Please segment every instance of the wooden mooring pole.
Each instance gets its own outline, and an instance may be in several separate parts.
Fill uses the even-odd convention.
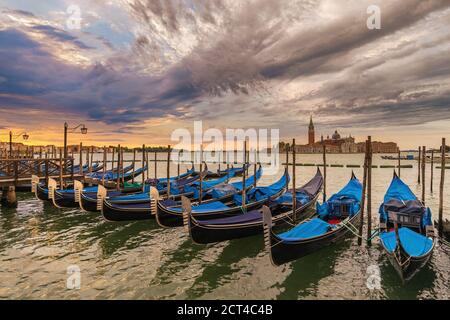
[[[227,174],[227,178],[226,182],[229,183],[229,171],[230,167],[229,162],[229,154],[227,151],[225,154],[226,162]]]
[[[102,185],[106,184],[105,183],[105,178],[107,162],[107,149],[105,145],[103,148],[103,164],[102,173],[103,171],[102,178]]]
[[[368,140],[366,140],[365,155],[363,170],[364,171],[363,176],[363,187],[362,194],[360,220],[359,230],[358,245],[362,244],[363,229],[364,219],[364,212],[366,204],[366,190],[367,186],[368,160],[368,153],[369,149]]]
[[[145,188],[145,180],[146,182],[145,176],[146,170],[144,170],[145,166],[146,156],[145,148],[145,144],[143,144],[142,147],[142,171],[143,169],[142,176],[142,192],[144,192]]]
[[[121,174],[120,165],[122,153],[121,150],[121,146],[119,143],[118,148],[117,166],[117,170],[116,175],[117,173],[116,186],[117,190],[120,190],[120,176]]]
[[[95,147],[91,146],[90,158],[89,167],[89,173],[92,173],[93,167],[93,160],[94,152],[94,148]]]
[[[121,168],[120,166],[121,178],[122,185],[124,188],[125,184],[125,180],[124,163],[125,161],[124,157],[125,151],[123,147],[121,150],[121,162],[120,160]]]
[[[285,169],[288,175],[289,175],[289,147],[286,146],[285,149],[286,147],[286,160]],[[289,182],[287,181],[289,181],[287,178],[286,183],[286,190],[290,189],[289,188]]]
[[[63,183],[63,161],[62,154],[62,150],[60,147],[59,154],[59,175],[60,189],[62,189],[64,188]]]
[[[253,177],[254,175],[253,184],[254,188],[258,187],[257,186],[257,175],[256,177],[257,170],[258,156],[257,158],[258,151],[256,150],[254,154],[254,162],[253,169],[254,167],[253,174],[254,172]]]
[[[150,179],[150,172],[149,157],[146,147],[143,152],[145,153],[146,165],[147,165],[146,167],[147,175],[147,179]]]
[[[82,142],[80,142],[79,151],[79,174],[82,175],[83,173],[83,159]]]
[[[426,160],[426,148],[424,145],[422,148],[422,200],[423,204],[425,204],[426,188],[426,181],[425,177],[426,171],[426,164],[425,166]]]
[[[201,143],[200,148],[200,180],[199,193],[199,197],[198,201],[201,205],[202,201],[203,193],[203,146]]]
[[[418,182],[420,185],[421,181],[421,160],[422,156],[421,151],[421,147],[419,147],[418,165]]]
[[[181,150],[178,150],[177,157],[177,178],[179,181],[180,177],[180,156]]]
[[[157,179],[157,153],[155,150],[154,155],[154,178]]]
[[[86,162],[88,170],[89,172],[90,164],[89,165],[90,158],[89,154],[90,152],[90,148],[88,147],[86,147]]]
[[[372,226],[372,171],[372,162],[373,154],[372,143],[372,139],[370,135],[368,138],[368,146],[369,150],[368,150],[367,183],[367,235],[368,243],[367,241],[368,246],[371,246]]]
[[[297,220],[297,214],[296,189],[296,151],[295,149],[296,143],[295,139],[293,139],[292,144],[292,150],[293,156],[292,154],[293,160],[293,165],[292,169],[293,173],[292,172],[293,177],[292,181],[293,181],[292,195],[293,213],[293,215],[296,222]]]
[[[399,147],[398,150],[398,177],[401,178],[401,152]]]
[[[244,164],[243,165],[243,170],[242,179],[243,177],[242,184],[242,207],[244,213],[246,209],[246,171],[245,169],[247,157],[246,158],[247,150],[247,140],[244,141],[243,160]]]
[[[171,147],[172,146],[168,145],[167,163],[167,196],[169,199],[170,195],[170,163]]]
[[[136,148],[133,148],[133,159],[132,174],[132,184],[134,184],[135,180],[135,170],[136,154]]]
[[[111,169],[114,173],[115,154],[115,147],[113,147],[112,150],[112,156],[111,165]]]
[[[430,171],[431,169],[430,176],[430,192],[433,193],[434,189],[433,190],[434,178],[434,150],[435,149],[431,150],[431,164]]]
[[[327,179],[327,168],[326,151],[326,147],[324,143],[323,148],[323,175],[324,173],[323,180],[323,202],[326,202],[327,196],[327,189],[326,191],[327,183],[326,185]]]
[[[443,229],[443,206],[444,192],[445,178],[446,152],[446,139],[442,137],[441,156],[441,177],[440,182],[439,201],[438,222],[438,233],[440,237],[442,237]]]

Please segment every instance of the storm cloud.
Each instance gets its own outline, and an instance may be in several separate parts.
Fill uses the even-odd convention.
[[[2,9],[5,15],[0,21],[0,103],[3,108],[10,106],[19,109],[34,108],[57,112],[67,111],[85,118],[125,128],[131,123],[136,127],[150,119],[204,119],[214,123],[221,119],[233,124],[233,113],[236,120],[248,119],[254,125],[259,122],[293,130],[313,112],[321,125],[329,127],[405,126],[450,119],[450,28],[450,0],[421,0],[387,1],[349,0],[336,2],[331,0],[295,0],[283,1],[261,0],[237,1],[135,0],[106,3],[99,0],[89,10],[89,23],[102,22],[97,28],[91,27],[89,31],[77,32],[65,29],[64,24],[14,7]],[[381,30],[370,30],[366,24],[368,17],[367,8],[375,3],[381,9]],[[117,37],[102,31],[105,24],[120,35],[129,32],[134,35],[126,46],[117,50]],[[114,14],[117,10],[126,15],[119,23]],[[108,14],[102,14],[101,5],[108,6]]]

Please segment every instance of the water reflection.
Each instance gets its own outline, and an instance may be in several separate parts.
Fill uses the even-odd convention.
[[[345,242],[326,248],[295,262],[279,267],[272,266],[263,245],[263,235],[206,246],[194,245],[183,229],[160,229],[153,220],[136,222],[114,223],[104,221],[100,213],[88,213],[75,209],[56,209],[49,203],[34,199],[32,194],[18,193],[19,204],[16,209],[0,208],[0,298],[64,298],[105,299],[116,298],[147,299],[196,298],[219,299],[400,299],[449,299],[450,276],[449,271],[450,259],[449,254],[437,249],[426,266],[407,284],[403,285],[392,266],[380,250],[378,240],[374,240],[372,247],[358,246],[355,238],[348,238]],[[373,226],[378,225],[376,212],[392,177],[392,169],[373,169]],[[328,196],[337,191],[350,179],[351,168],[328,168]],[[66,269],[69,264],[78,264],[82,271],[82,287],[78,292],[65,289]],[[379,267],[381,274],[381,290],[369,290],[366,284],[367,268],[372,265]],[[417,167],[402,170],[402,177],[417,194],[421,194],[421,186],[417,184]],[[435,192],[431,195],[427,184],[427,202],[436,218],[438,203],[439,170],[435,170]],[[329,155],[329,163],[362,164],[363,155]],[[315,174],[316,167],[297,167],[297,180],[299,186],[307,181]],[[322,157],[315,155],[299,155],[297,161],[303,163],[318,163]],[[450,199],[450,179],[446,180],[445,217],[449,219]],[[266,185],[275,181],[281,176],[283,168],[274,176],[263,176],[259,185]],[[165,163],[158,163],[158,174],[161,178],[165,173]],[[376,155],[373,164],[378,165],[386,162]],[[361,178],[363,169],[355,168],[355,173]],[[210,170],[215,170],[217,165],[209,165]],[[171,172],[176,173],[176,166],[171,166]]]

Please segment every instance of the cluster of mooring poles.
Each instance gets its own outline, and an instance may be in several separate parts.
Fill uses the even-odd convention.
[[[370,247],[373,239],[378,235],[378,231],[372,227],[372,183],[373,179],[372,174],[373,168],[379,168],[373,165],[373,156],[372,137],[370,135],[365,142],[365,151],[363,169],[363,191],[361,205],[361,223],[359,227],[358,238],[358,244],[362,245],[364,239]],[[444,209],[443,204],[445,180],[445,170],[449,169],[446,165],[446,139],[443,137],[441,149],[441,163],[437,168],[441,170],[440,184],[439,189],[439,199],[438,220],[435,224],[437,227],[439,237],[442,237],[443,232],[450,232],[450,221],[443,221],[443,213]],[[418,163],[418,176],[417,180],[421,187],[421,200],[425,206],[426,198],[426,175],[427,149],[425,145],[418,148],[419,155],[417,159]],[[291,147],[286,149],[286,171],[292,164],[292,182],[293,186],[292,190],[294,195],[296,190],[296,173],[295,168],[300,165],[296,161],[296,147],[295,139],[293,139]],[[323,167],[323,175],[324,179],[323,186],[323,203],[327,198],[327,167],[334,167],[327,164],[327,150],[325,144],[323,147],[323,163],[314,165]],[[430,150],[430,192],[433,193],[434,178],[435,150]],[[401,169],[406,167],[402,165],[401,158],[401,152],[398,148],[398,161],[397,166],[392,166],[392,168],[398,167],[398,176],[401,177]],[[364,238],[364,220],[367,224],[367,233]],[[289,161],[289,149],[292,149],[292,162]],[[295,196],[293,196],[293,205],[295,209],[296,203]],[[354,165],[355,169],[362,166]]]
[[[27,148],[24,152],[16,154],[9,152],[0,154],[0,187],[2,187],[2,194],[1,201],[4,206],[11,207],[17,206],[16,187],[31,182],[31,175],[36,175],[47,182],[50,177],[58,180],[61,188],[65,188],[68,180],[80,179],[86,178],[85,182],[92,183],[85,175],[93,172],[94,160],[94,147],[84,147],[80,142],[79,147],[79,166],[76,173],[73,150],[70,156],[63,157],[63,149],[60,148],[58,153],[55,147],[43,150],[41,146],[37,153],[34,148]],[[143,170],[142,175],[142,182],[150,178],[150,158],[145,143],[142,147],[142,159],[137,159],[137,148],[132,149],[133,156],[132,160],[124,160],[124,153],[125,149],[120,145],[111,149],[103,146],[103,157],[101,161],[95,161],[96,164],[102,165],[103,175],[100,184],[112,183],[104,180],[110,162],[110,170],[115,173],[116,179],[113,183],[118,190],[125,184],[125,172],[131,170],[132,179],[131,183],[135,184],[135,167],[137,162],[141,162]],[[363,189],[361,215],[362,222],[359,228],[358,244],[362,244],[363,238],[363,227],[365,215],[367,215],[367,243],[371,246],[371,241],[377,233],[372,231],[372,168],[379,168],[373,165],[373,159],[372,138],[369,136],[366,141],[363,169]],[[417,157],[418,169],[417,181],[422,187],[422,201],[425,205],[426,193],[426,165],[428,159],[430,163],[430,192],[434,192],[434,178],[435,150],[429,150],[430,155],[427,159],[427,149],[424,145],[418,148],[419,157]],[[449,229],[448,221],[443,222],[443,203],[446,165],[446,139],[442,138],[440,165],[441,174],[439,189],[439,205],[437,225],[440,237],[445,229]],[[243,158],[244,172],[242,176],[243,185],[242,200],[242,208],[245,213],[246,207],[246,180],[250,166],[250,156],[247,141],[244,141]],[[297,163],[296,154],[296,142],[294,138],[291,147],[286,149],[286,170],[289,170],[289,149],[292,149],[292,194],[296,194],[296,166],[305,165]],[[199,145],[198,160],[196,151],[194,156],[199,164],[200,180],[199,200],[201,204],[203,189],[203,170],[207,167],[205,162],[203,145]],[[170,179],[170,166],[172,150],[170,144],[167,149],[167,158],[163,160],[158,160],[158,152],[154,152],[154,177],[158,179],[158,161],[167,161],[166,175]],[[327,200],[327,167],[334,167],[327,164],[327,150],[324,144],[323,149],[323,163],[316,165],[323,167],[323,201]],[[223,150],[219,154],[219,172],[221,163],[225,163],[229,170],[230,163],[227,151],[225,162],[223,162]],[[402,172],[401,153],[398,148],[398,176],[401,177]],[[256,173],[259,157],[256,151],[253,161],[256,184]],[[178,151],[177,164],[177,175],[180,176],[180,151]],[[124,163],[132,162],[131,168],[124,169]],[[294,195],[292,199],[294,208],[296,208],[296,198]],[[347,165],[348,168],[357,168],[361,165]],[[170,198],[170,183],[169,182],[167,193]],[[234,149],[235,159],[238,151]],[[289,181],[285,187],[289,189]],[[146,184],[142,183],[142,191]]]

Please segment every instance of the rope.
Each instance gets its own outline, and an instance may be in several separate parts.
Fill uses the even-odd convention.
[[[372,240],[377,236],[379,235],[379,231],[378,229],[373,232],[369,238],[365,238],[365,237],[359,235],[359,231],[354,225],[349,222],[345,223],[346,222],[342,222],[342,225],[348,229],[353,235],[367,242],[371,241]]]
[[[370,238],[369,239],[369,240],[373,240],[376,236],[379,236],[380,232],[379,228],[378,230],[377,228],[372,234]]]
[[[346,223],[342,223],[342,227],[343,225],[348,230],[355,236],[359,238],[364,240],[364,238],[358,234],[355,230],[354,230],[349,226],[350,224],[353,228],[355,228],[351,223],[347,223],[349,224],[348,226]]]

